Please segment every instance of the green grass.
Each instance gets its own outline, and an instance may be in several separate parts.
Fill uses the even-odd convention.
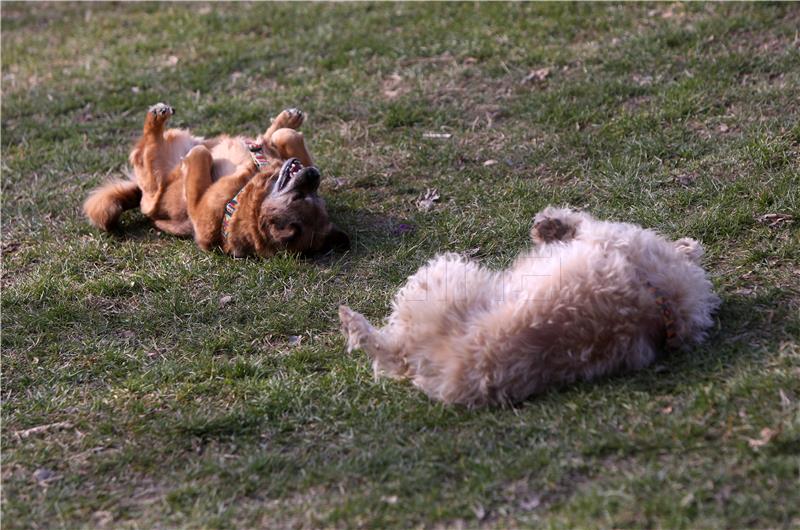
[[[76,527],[300,527],[787,528],[800,526],[800,106],[800,8],[795,4],[343,4],[2,4],[2,503],[4,528]],[[707,247],[706,265],[724,302],[709,342],[691,351],[672,354],[646,371],[548,393],[513,408],[471,411],[434,404],[408,384],[374,379],[364,354],[347,355],[337,326],[336,307],[344,302],[377,321],[388,313],[391,296],[408,275],[440,251],[468,252],[491,266],[504,266],[526,246],[531,217],[547,204],[570,204],[605,218],[641,223],[672,237],[695,236]],[[125,214],[123,236],[102,235],[82,219],[79,206],[89,190],[108,176],[121,174],[146,107],[163,100],[179,109],[174,122],[202,134],[259,132],[282,107],[299,106],[309,114],[305,135],[326,178],[323,188],[332,216],[354,239],[353,251],[309,262],[285,255],[268,261],[234,260],[156,232],[139,213]],[[419,212],[414,201],[428,188],[437,188],[442,198],[430,212]],[[22,438],[21,431],[58,422],[68,425]],[[795,220],[770,226],[758,218],[777,212]],[[525,81],[530,71],[550,68],[544,81]]]

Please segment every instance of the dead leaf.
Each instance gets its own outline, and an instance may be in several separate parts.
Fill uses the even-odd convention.
[[[392,505],[396,505],[398,501],[398,497],[396,495],[393,495],[389,496],[385,496],[381,497],[382,501],[388,504]]]
[[[669,405],[661,409],[661,413],[667,415],[672,413],[673,409],[674,408],[670,405]]]
[[[53,430],[64,430],[73,428],[73,424],[65,421],[45,425],[41,425],[20,431],[16,431],[15,434],[18,439],[25,439],[32,435],[41,434]]]
[[[437,189],[433,188],[428,188],[416,201],[416,205],[419,211],[428,211],[432,209],[439,200],[440,196]]]
[[[348,184],[348,180],[344,178],[332,177],[328,177],[328,180],[331,182],[334,189],[338,189],[347,185]]]
[[[538,69],[532,71],[523,79],[523,83],[541,82],[548,78],[551,72],[551,68],[546,67]]]
[[[759,223],[767,225],[772,228],[779,228],[785,225],[792,224],[794,219],[792,215],[788,214],[776,213],[770,213],[768,214],[764,214],[756,218]]]
[[[649,75],[634,74],[632,77],[633,81],[639,86],[648,86],[653,84],[653,76]]]
[[[427,132],[422,134],[423,138],[436,139],[448,139],[452,137],[452,134],[448,133]]]
[[[787,409],[791,406],[791,401],[789,398],[782,389],[779,389],[779,394],[782,408]]]
[[[109,524],[113,522],[114,518],[113,514],[108,511],[97,511],[92,514],[92,518],[93,522],[97,527],[102,528],[108,527]]]
[[[760,439],[755,439],[747,438],[748,444],[751,448],[756,449],[766,445],[776,436],[780,433],[781,429],[774,430],[769,428],[765,428],[760,431]]]
[[[486,517],[488,514],[487,510],[481,505],[479,504],[474,506],[473,506],[472,510],[475,516],[479,521],[483,521]]]
[[[688,187],[692,185],[696,179],[697,175],[690,173],[685,174],[676,175],[675,179],[681,186]]]
[[[722,123],[717,128],[719,132],[724,133],[728,132],[729,131],[729,127],[726,124]]]
[[[486,167],[494,165],[498,163],[497,160],[491,159],[484,161],[483,166],[485,166]]]
[[[396,73],[393,73],[383,80],[382,85],[382,93],[389,99],[394,99],[408,91],[403,84],[403,77]]]
[[[178,57],[174,55],[170,55],[165,61],[166,66],[173,66],[177,65],[179,61]]]

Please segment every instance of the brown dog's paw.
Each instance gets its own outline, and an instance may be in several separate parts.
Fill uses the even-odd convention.
[[[298,129],[303,123],[305,119],[305,114],[300,109],[294,108],[290,108],[282,111],[275,120],[278,128],[285,128]]]
[[[175,114],[175,109],[167,104],[159,102],[149,108],[146,119],[146,123],[150,125],[162,125],[168,121],[171,116]]]
[[[151,114],[158,117],[162,117],[166,119],[170,117],[175,114],[175,109],[167,104],[159,102],[151,106],[148,111]]]
[[[564,241],[573,238],[575,234],[575,226],[568,224],[557,218],[546,217],[542,217],[536,219],[531,232],[531,237],[534,242],[543,243],[549,243],[555,241]]]

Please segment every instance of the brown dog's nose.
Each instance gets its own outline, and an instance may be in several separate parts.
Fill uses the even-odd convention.
[[[300,185],[309,190],[314,191],[319,187],[321,176],[320,171],[315,167],[311,166],[303,169],[297,178]]]

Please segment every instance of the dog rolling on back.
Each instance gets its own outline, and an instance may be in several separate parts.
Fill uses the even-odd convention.
[[[187,130],[164,128],[174,111],[173,107],[160,103],[150,108],[146,116],[142,135],[128,158],[134,172],[128,180],[112,180],[93,191],[84,203],[84,212],[94,225],[105,231],[114,229],[123,211],[138,207],[162,231],[179,236],[193,236],[200,247],[210,249],[219,246],[226,252],[237,257],[252,254],[268,257],[282,250],[308,254],[349,247],[349,237],[330,222],[323,199],[317,194],[321,177],[306,147],[302,134],[297,131],[305,118],[298,109],[285,109],[259,138],[220,136],[208,139],[194,136]]]
[[[599,221],[586,214],[564,209],[549,208],[537,215],[531,233],[535,248],[519,257],[509,270],[492,271],[452,253],[437,257],[411,277],[394,298],[393,311],[384,327],[376,330],[363,316],[342,305],[339,313],[349,350],[364,349],[372,360],[375,374],[408,379],[433,399],[470,406],[516,402],[555,386],[649,366],[663,347],[678,347],[702,341],[712,323],[712,313],[720,302],[699,262],[703,252],[699,243],[687,238],[671,242],[652,231],[630,224]]]

